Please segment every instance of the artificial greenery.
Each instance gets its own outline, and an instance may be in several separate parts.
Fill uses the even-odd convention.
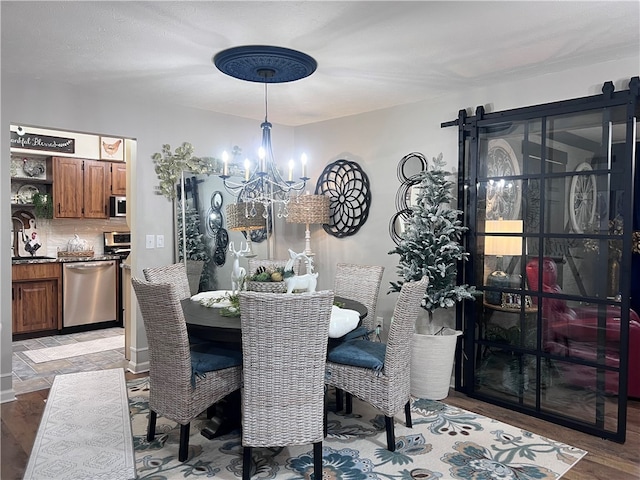
[[[213,157],[197,157],[193,155],[194,149],[190,143],[185,142],[172,153],[170,145],[166,144],[162,145],[162,153],[153,153],[152,158],[155,165],[155,171],[160,181],[159,185],[156,188],[156,193],[165,196],[172,201],[176,196],[176,191],[175,186],[178,182],[184,170],[196,174],[209,174],[222,171],[222,161]]]
[[[238,294],[225,293],[224,295],[219,297],[202,299],[200,302],[203,306],[212,307],[216,304],[223,303],[228,303],[228,306],[221,307],[219,311],[221,316],[232,317],[240,317],[240,311],[239,298]]]
[[[200,221],[199,214],[195,208],[188,206],[185,210],[185,217],[186,229],[184,238],[186,243],[185,250],[187,260],[201,260],[205,262],[210,258],[203,240],[203,236],[200,232]],[[178,238],[183,238],[182,216],[178,214]],[[180,247],[179,261],[183,261],[182,249]]]
[[[33,196],[32,201],[34,205],[34,213],[37,218],[45,219],[49,219],[53,218],[53,209],[52,196],[47,194],[39,193],[35,193]]]
[[[264,282],[280,282],[289,277],[294,275],[293,270],[287,270],[283,267],[272,267],[268,268],[264,266],[261,266],[257,268],[255,273],[251,275],[248,279],[249,281]]]
[[[200,216],[197,210],[192,207],[185,207],[185,214],[186,232],[185,239],[185,251],[187,260],[204,261],[203,268],[199,282],[199,291],[204,291],[214,289],[216,281],[214,265],[203,235],[200,231]],[[178,215],[177,220],[178,238],[183,239],[182,215]],[[182,244],[178,249],[180,261],[184,260]]]
[[[401,255],[397,271],[402,279],[391,283],[390,292],[399,292],[404,282],[417,281],[426,276],[429,282],[421,305],[429,314],[430,322],[434,309],[454,307],[455,303],[465,299],[474,299],[475,288],[467,285],[456,285],[458,262],[467,260],[469,255],[460,242],[467,229],[460,220],[461,210],[451,209],[453,182],[447,179],[452,174],[445,170],[445,163],[440,154],[425,171],[421,172],[416,203],[411,206],[412,214],[401,237],[399,245],[388,253]]]

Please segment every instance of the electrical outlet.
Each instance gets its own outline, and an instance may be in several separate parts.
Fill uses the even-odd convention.
[[[156,247],[159,248],[164,248],[164,235],[156,235]]]
[[[146,235],[146,248],[149,249],[154,249],[155,247],[155,236],[153,235]]]

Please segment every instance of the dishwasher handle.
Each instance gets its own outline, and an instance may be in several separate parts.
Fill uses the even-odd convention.
[[[93,262],[71,263],[65,264],[65,269],[82,270],[92,270],[104,268],[108,268],[115,263],[112,261],[96,261],[98,262]]]

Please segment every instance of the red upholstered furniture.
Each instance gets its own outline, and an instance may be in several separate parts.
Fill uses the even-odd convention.
[[[576,357],[596,362],[598,329],[598,306],[570,308],[563,299],[543,298],[539,306],[542,310],[543,326],[543,347],[548,351],[558,355]],[[635,311],[630,309],[629,344],[628,395],[640,399],[640,319]],[[619,367],[620,332],[620,307],[606,306],[605,355],[606,366]],[[562,379],[569,384],[596,389],[596,368],[581,365],[559,362],[558,367],[562,375]],[[550,293],[562,293],[557,282],[557,265],[551,258],[543,258],[542,291]],[[539,262],[537,257],[527,263],[526,274],[530,290],[537,291],[539,279]],[[610,394],[618,394],[618,375],[608,370],[605,374],[605,391]]]

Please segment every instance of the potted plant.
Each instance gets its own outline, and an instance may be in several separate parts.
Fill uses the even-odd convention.
[[[209,281],[209,270],[203,267],[210,261],[210,257],[205,242],[204,244],[203,236],[200,232],[200,218],[197,210],[191,207],[187,207],[185,211],[185,246],[187,274],[189,281],[191,292],[195,292],[200,291],[200,284],[204,282],[206,286]],[[177,222],[178,230],[178,238],[183,238],[182,216],[178,216]],[[179,249],[179,261],[183,261],[182,249]]]
[[[411,207],[412,213],[398,246],[388,254],[400,254],[398,270],[401,280],[391,283],[390,292],[397,292],[405,282],[420,280],[424,275],[428,277],[429,283],[421,304],[426,314],[417,322],[412,344],[411,392],[414,396],[436,400],[447,397],[453,365],[457,337],[463,333],[434,322],[434,310],[452,308],[459,302],[466,299],[474,299],[475,288],[467,285],[456,285],[458,263],[468,259],[468,255],[460,241],[467,229],[460,220],[462,212],[451,207],[453,182],[447,178],[452,174],[446,170],[441,153],[426,170],[420,173],[416,202]]]
[[[52,196],[48,194],[40,193],[35,193],[32,198],[32,201],[34,205],[34,213],[37,218],[44,219],[53,219],[53,209]]]

